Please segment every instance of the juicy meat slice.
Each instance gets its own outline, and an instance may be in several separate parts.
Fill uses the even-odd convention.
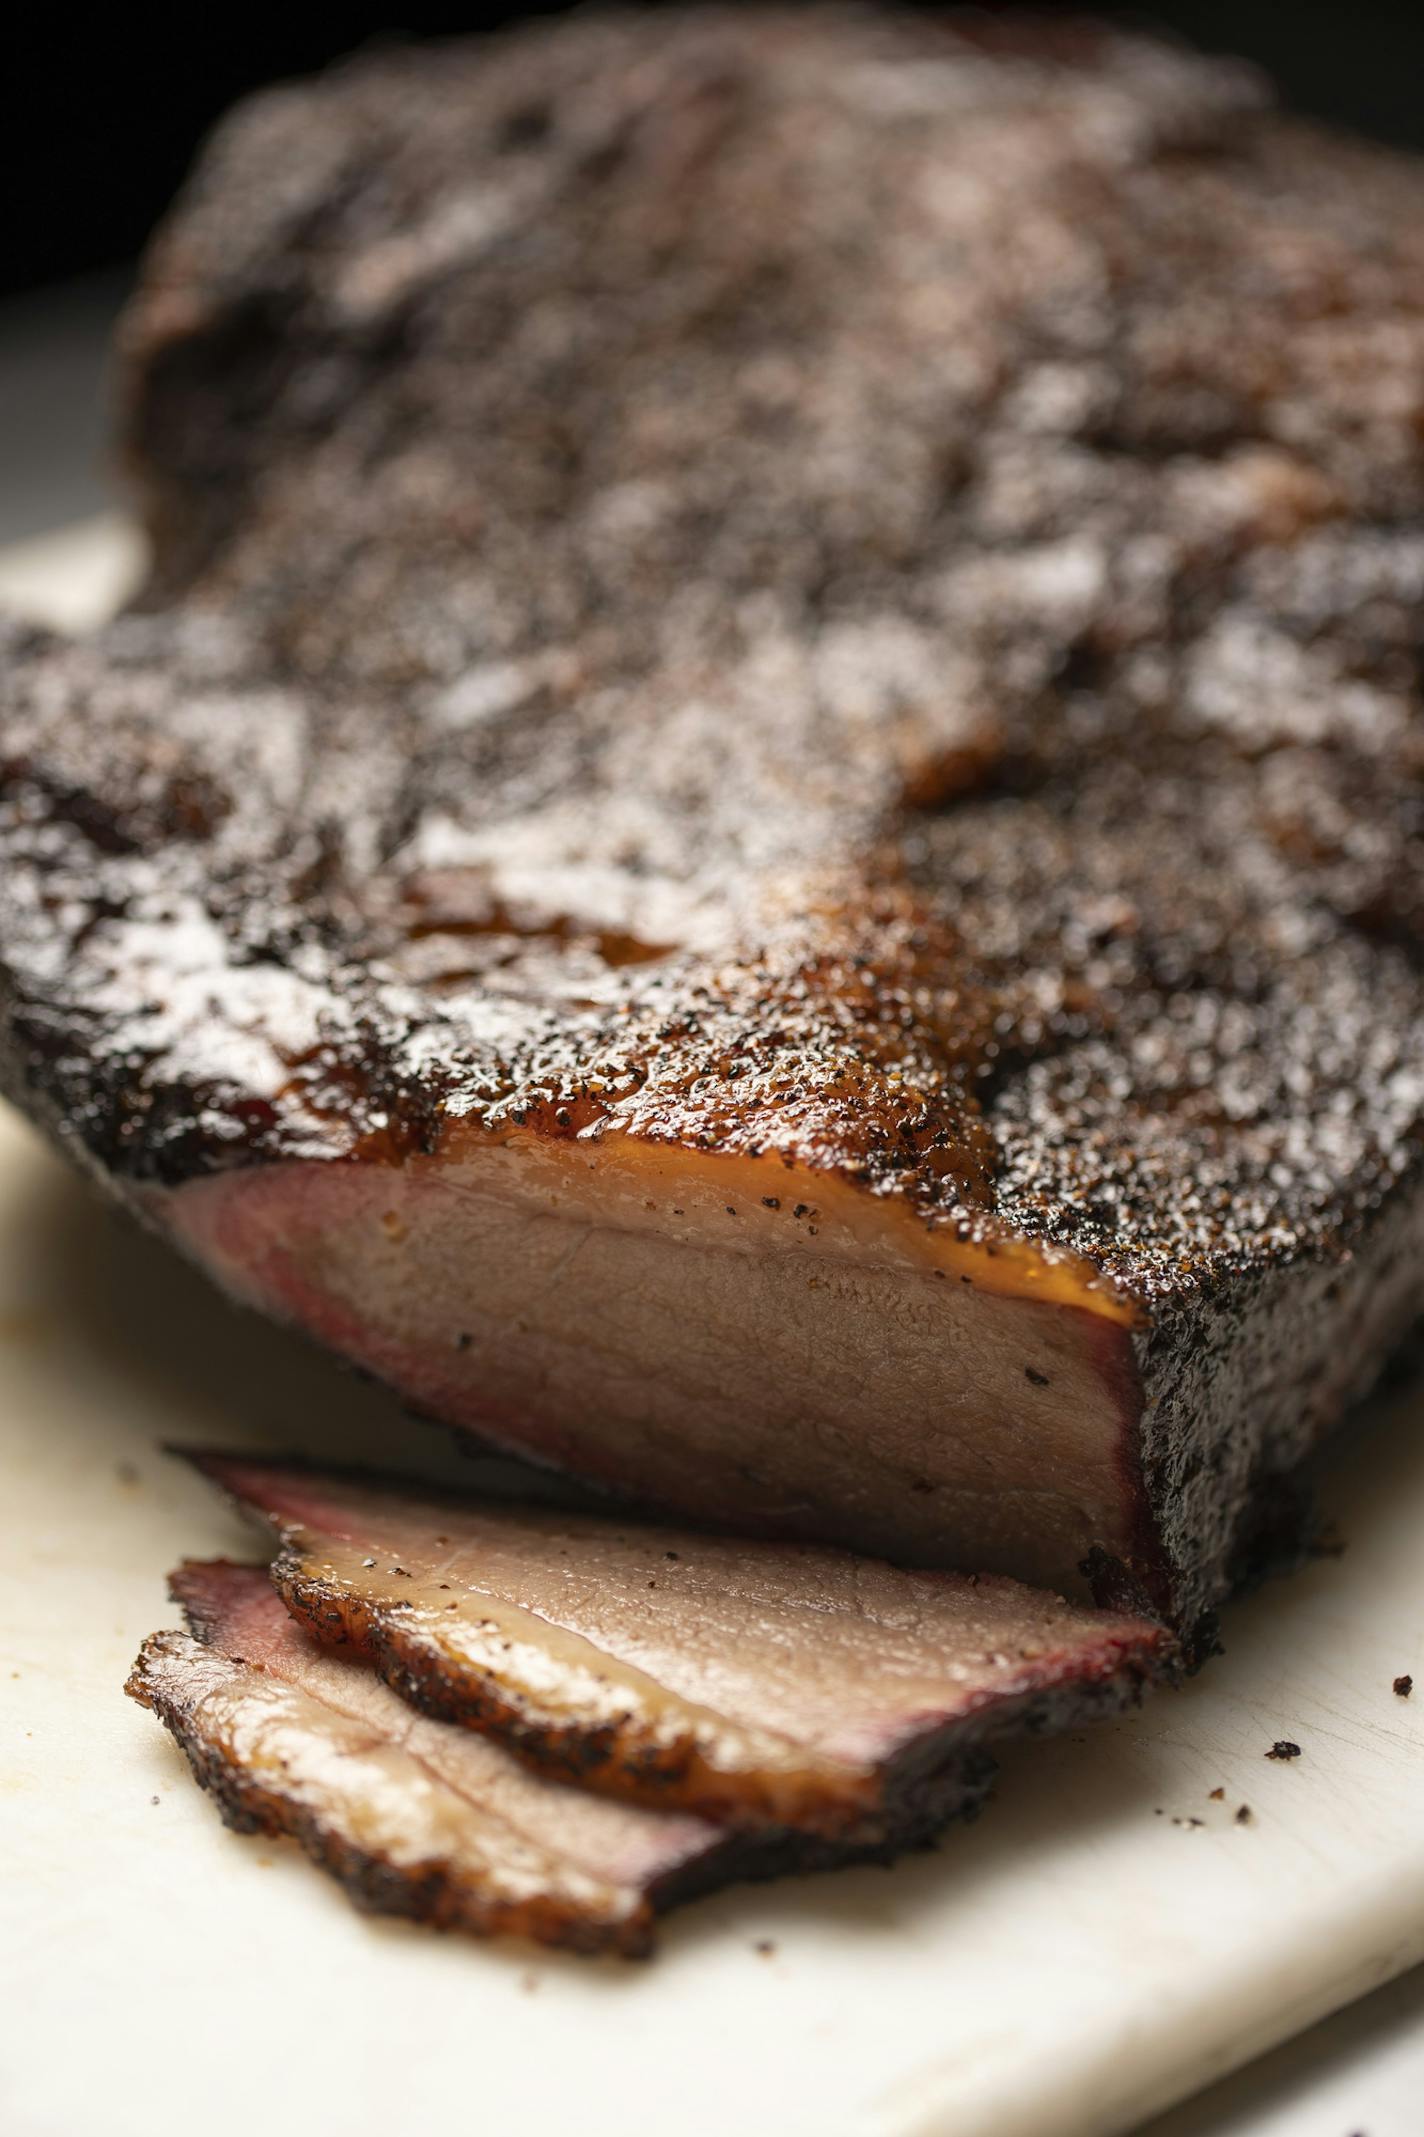
[[[893,1214],[773,1161],[549,1141],[515,1131],[499,1141],[451,1132],[437,1156],[412,1155],[397,1167],[292,1162],[214,1176],[148,1196],[148,1208],[236,1297],[304,1327],[412,1397],[425,1412],[635,1498],[748,1532],[835,1540],[904,1561],[1004,1572],[1087,1596],[1084,1564],[1095,1552],[1146,1573],[1150,1536],[1134,1434],[1143,1398],[1125,1314],[1066,1270],[1022,1270],[898,1228]]]
[[[152,254],[124,334],[125,442],[155,541],[155,577],[135,610],[79,644],[9,629],[0,652],[0,1074],[56,1136],[240,1296],[298,1323],[455,1423],[695,1517],[1143,1598],[1189,1627],[1218,1599],[1278,1481],[1380,1367],[1424,1289],[1424,713],[1417,640],[1424,581],[1424,176],[1417,162],[1293,123],[1246,70],[1094,27],[820,9],[694,9],[536,25],[490,43],[375,57],[245,106],[219,133]]]
[[[580,1951],[642,1955],[651,1948],[655,1915],[682,1899],[741,1874],[763,1874],[778,1861],[691,1817],[629,1808],[539,1777],[492,1741],[415,1714],[362,1661],[318,1647],[288,1615],[262,1568],[219,1563],[184,1565],[171,1580],[192,1632],[159,1632],[145,1641],[126,1689],[158,1715],[180,1743],[198,1780],[237,1830],[289,1834],[365,1908],[480,1934],[517,1934]],[[795,1862],[795,1843],[780,1835],[781,1865]]]
[[[746,1826],[781,1825],[874,1844],[921,1832],[960,1808],[985,1740],[1009,1731],[1069,1725],[1124,1704],[1170,1657],[1160,1626],[1083,1608],[1003,1579],[912,1573],[824,1548],[749,1542],[536,1506],[426,1494],[400,1480],[198,1452],[191,1459],[281,1539],[272,1577],[291,1612],[323,1642],[353,1642],[404,1698],[437,1715],[495,1735],[533,1762],[607,1793]]]

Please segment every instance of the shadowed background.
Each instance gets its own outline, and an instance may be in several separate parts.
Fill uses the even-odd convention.
[[[173,193],[203,133],[235,97],[273,78],[307,72],[372,39],[445,35],[559,8],[536,0],[521,8],[424,9],[411,0],[375,0],[375,4],[318,10],[246,8],[44,10],[25,4],[8,24],[0,64],[0,292],[13,293],[129,260]],[[1424,9],[1410,0],[1240,0],[1168,0],[1133,8],[1082,1],[1067,11],[1166,28],[1206,48],[1235,50],[1266,65],[1293,104],[1387,139],[1424,146]]]

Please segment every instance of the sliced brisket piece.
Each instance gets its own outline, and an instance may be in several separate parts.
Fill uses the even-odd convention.
[[[195,1453],[198,1467],[274,1529],[282,1545],[272,1576],[291,1613],[324,1642],[353,1642],[401,1695],[431,1713],[493,1734],[534,1763],[608,1793],[741,1826],[781,1825],[867,1843],[891,1843],[958,1810],[984,1741],[1010,1731],[1072,1725],[1124,1705],[1170,1657],[1159,1626],[1082,1607],[1002,1579],[911,1572],[815,1546],[747,1542],[528,1505],[430,1495],[399,1479],[315,1471],[299,1464]]]
[[[7,1088],[237,1295],[303,1326],[456,1425],[707,1521],[1143,1598],[1190,1625],[1218,1596],[1273,1484],[1370,1379],[1419,1303],[1424,772],[1417,623],[1424,594],[1424,179],[1417,164],[1279,118],[1250,74],[1106,31],[833,12],[701,11],[537,27],[482,45],[371,59],[248,104],[222,129],[154,250],[126,332],[126,439],[157,547],[142,608],[81,645],[12,630],[0,662],[0,1024]]]
[[[236,1830],[290,1835],[365,1908],[483,1935],[516,1934],[576,1950],[641,1956],[651,1949],[654,1917],[675,1903],[736,1877],[853,1859],[852,1855],[782,1834],[743,1841],[691,1817],[611,1803],[534,1774],[488,1738],[417,1716],[357,1658],[320,1649],[289,1617],[261,1568],[218,1563],[184,1565],[170,1583],[193,1631],[154,1633],[143,1646],[126,1688],[173,1732],[198,1779]],[[986,1783],[986,1766],[962,1804],[977,1804]]]

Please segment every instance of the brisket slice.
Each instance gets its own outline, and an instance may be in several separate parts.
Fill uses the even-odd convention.
[[[159,1632],[145,1641],[126,1688],[173,1732],[198,1779],[236,1830],[291,1835],[364,1908],[482,1935],[513,1934],[576,1950],[642,1956],[652,1948],[654,1917],[670,1906],[730,1880],[869,1857],[784,1833],[738,1837],[689,1816],[612,1803],[534,1774],[491,1740],[415,1714],[360,1661],[321,1649],[289,1618],[261,1568],[217,1563],[184,1565],[170,1581],[192,1633]],[[973,1809],[987,1786],[988,1762],[981,1761],[976,1781],[966,1785],[960,1809]]]
[[[78,645],[12,628],[0,664],[0,973],[7,1088],[238,1296],[296,1322],[458,1426],[712,1523],[1144,1598],[1189,1626],[1217,1598],[1274,1483],[1372,1376],[1419,1302],[1424,536],[1424,179],[1417,164],[1283,119],[1244,70],[1100,30],[823,12],[702,11],[542,25],[484,44],[370,59],[246,104],[220,131],[154,249],[125,332],[125,440],[156,544],[154,582],[136,611]]]
[[[299,1464],[195,1452],[198,1467],[274,1530],[282,1546],[271,1575],[290,1612],[322,1642],[354,1644],[401,1695],[423,1710],[493,1735],[534,1764],[599,1791],[740,1826],[779,1825],[865,1843],[892,1844],[944,1821],[977,1794],[982,1744],[1006,1733],[1073,1725],[1126,1704],[1169,1659],[1162,1629],[997,1579],[909,1572],[820,1547],[746,1542],[527,1505],[429,1494],[400,1478],[320,1472]]]

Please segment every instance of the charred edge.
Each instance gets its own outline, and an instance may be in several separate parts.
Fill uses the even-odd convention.
[[[1049,1686],[1016,1701],[999,1726],[1021,1736],[1055,1734],[1073,1726],[1110,1718],[1140,1705],[1147,1690],[1180,1673],[1176,1648],[1165,1642],[1162,1649],[1115,1656],[1103,1663],[1101,1676]]]
[[[151,1680],[146,1668],[164,1653],[160,1634],[146,1641],[125,1688],[129,1695],[156,1714],[181,1748],[199,1786],[213,1798],[226,1825],[238,1833],[292,1838],[315,1864],[331,1876],[360,1911],[406,1919],[437,1930],[520,1937],[585,1957],[611,1953],[630,1959],[647,1958],[653,1950],[653,1903],[647,1898],[622,1921],[601,1921],[545,1898],[515,1903],[494,1901],[460,1883],[440,1864],[408,1871],[343,1839],[314,1814],[259,1780],[204,1737],[192,1714]],[[720,1881],[715,1861],[708,1869],[713,1882]]]
[[[1097,1660],[1086,1673],[989,1699],[974,1713],[957,1719],[898,1754],[886,1774],[887,1809],[898,1827],[910,1827],[932,1815],[936,1803],[944,1803],[954,1779],[963,1777],[970,1788],[978,1784],[973,1761],[980,1760],[992,1773],[994,1762],[982,1747],[989,1741],[1045,1735],[1110,1718],[1140,1704],[1147,1690],[1181,1675],[1180,1657],[1174,1643],[1164,1633],[1158,1643],[1147,1637],[1127,1646],[1106,1641]]]
[[[986,1754],[967,1760],[964,1789],[952,1804],[936,1803],[932,1812],[877,1838],[839,1839],[772,1826],[755,1832],[730,1832],[722,1846],[675,1868],[651,1887],[647,1896],[655,1913],[662,1914],[730,1883],[764,1883],[782,1878],[868,1866],[889,1867],[907,1855],[931,1850],[949,1823],[971,1823],[985,1806],[998,1767]]]
[[[153,1682],[151,1666],[167,1658],[169,1652],[166,1637],[158,1633],[146,1639],[124,1687],[127,1695],[156,1715],[184,1753],[197,1784],[214,1798],[225,1824],[237,1832],[278,1837],[288,1829],[284,1813],[275,1800],[213,1749],[194,1725],[187,1708]]]

